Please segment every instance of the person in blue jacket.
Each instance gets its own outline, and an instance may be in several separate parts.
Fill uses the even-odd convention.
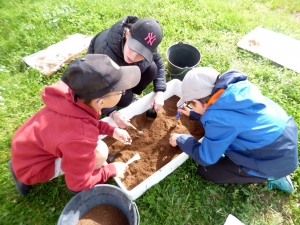
[[[203,125],[205,132],[203,139],[199,141],[189,134],[171,134],[169,142],[173,147],[178,146],[199,164],[197,173],[204,179],[216,183],[260,183],[267,182],[270,189],[274,187],[290,193],[294,190],[293,184],[289,175],[298,168],[298,128],[294,120],[276,103],[262,94],[257,87],[247,80],[247,76],[242,72],[235,70],[229,70],[222,75],[214,69],[209,67],[202,67],[193,69],[187,73],[182,82],[182,97],[176,105],[183,108],[177,110],[193,120],[199,120]]]
[[[163,107],[164,103],[163,93],[166,89],[166,80],[163,60],[160,54],[157,50],[158,45],[161,43],[163,36],[163,32],[160,24],[156,19],[150,18],[139,18],[135,16],[127,16],[116,23],[111,27],[98,33],[91,41],[88,49],[87,54],[106,54],[115,62],[120,66],[137,65],[141,71],[141,80],[136,86],[126,91],[117,104],[118,107],[125,107],[135,101],[145,88],[152,82],[155,94],[151,102],[151,107],[157,111]],[[129,125],[128,123],[128,119],[119,112],[116,107],[102,109],[102,113],[111,117],[120,128],[124,128]]]

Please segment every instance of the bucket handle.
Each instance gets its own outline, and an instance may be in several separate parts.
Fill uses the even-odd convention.
[[[134,205],[134,210],[136,211],[137,217],[137,225],[141,224],[140,223],[140,216],[139,212],[137,208],[137,206],[135,202],[132,202],[133,207]]]
[[[174,74],[170,73],[170,72],[167,68],[167,71],[168,73],[173,75],[174,76],[179,76],[186,72],[186,71],[192,69],[189,67],[185,67],[185,68],[182,72],[178,74]]]

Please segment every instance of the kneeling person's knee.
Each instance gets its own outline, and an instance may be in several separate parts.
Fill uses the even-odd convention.
[[[103,140],[98,140],[98,144],[95,150],[96,157],[95,170],[100,168],[104,163],[106,160],[108,156],[108,147],[105,142],[101,141]]]

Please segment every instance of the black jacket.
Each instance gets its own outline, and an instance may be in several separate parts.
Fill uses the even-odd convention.
[[[129,64],[124,61],[123,50],[125,39],[125,28],[127,27],[129,28],[131,24],[135,23],[138,19],[138,17],[132,16],[127,16],[118,22],[110,28],[100,32],[93,38],[88,49],[87,54],[105,54],[107,55],[120,66],[137,65],[140,69],[142,73],[150,66],[152,62],[149,63],[146,59],[137,63]],[[153,60],[157,66],[158,69],[156,78],[153,80],[154,92],[161,91],[166,91],[166,80],[163,61],[161,56],[159,52],[155,53],[153,56]]]

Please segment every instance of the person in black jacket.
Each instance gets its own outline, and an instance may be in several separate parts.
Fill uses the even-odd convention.
[[[110,28],[100,32],[92,39],[88,49],[87,54],[107,54],[118,66],[137,65],[141,71],[141,80],[134,88],[127,90],[118,103],[117,106],[122,107],[126,107],[134,101],[137,95],[140,95],[145,88],[153,81],[153,85],[155,94],[150,106],[157,111],[161,109],[164,104],[163,93],[166,89],[166,80],[163,61],[161,56],[157,49],[157,47],[161,42],[163,34],[161,26],[157,20],[150,18],[140,18],[133,16],[127,16],[115,24]],[[116,106],[112,108],[106,108],[101,111],[107,116],[110,116],[120,128],[124,128],[129,125],[129,121],[126,117],[116,110]]]

